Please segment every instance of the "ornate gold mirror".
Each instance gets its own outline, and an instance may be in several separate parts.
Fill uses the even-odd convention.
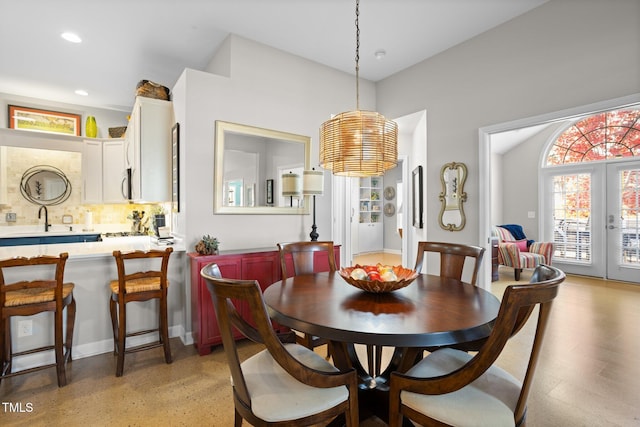
[[[308,197],[297,191],[289,192],[286,183],[288,177],[302,177],[303,171],[310,169],[311,137],[216,120],[214,203],[214,212],[226,214],[309,214]]]
[[[453,231],[459,231],[463,229],[466,223],[466,218],[464,213],[463,204],[467,199],[467,195],[464,191],[464,185],[467,175],[467,168],[465,164],[453,162],[444,165],[440,172],[440,177],[442,186],[442,190],[439,196],[441,203],[441,208],[438,220],[441,227],[446,230]]]

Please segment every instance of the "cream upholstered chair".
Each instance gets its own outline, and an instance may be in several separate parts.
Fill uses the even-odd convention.
[[[167,308],[167,294],[169,282],[167,277],[169,258],[173,250],[170,246],[164,250],[133,251],[124,253],[117,250],[113,252],[118,272],[118,278],[110,282],[110,311],[112,322],[114,341],[114,351],[117,357],[116,376],[122,376],[124,365],[124,353],[130,353],[163,346],[164,356],[166,364],[172,363],[171,351],[169,342]],[[131,302],[147,301],[154,299],[158,299],[158,328],[139,331],[127,332],[127,314],[126,305]],[[158,341],[127,348],[126,343],[126,337],[148,334],[158,332]],[[157,261],[153,269],[142,271],[132,268],[136,260],[149,260],[149,262]]]
[[[343,373],[311,350],[294,342],[283,344],[274,331],[266,309],[258,282],[253,280],[222,279],[218,266],[212,263],[204,267],[201,272],[211,296],[231,374],[235,411],[235,426],[241,426],[243,418],[253,425],[285,426],[324,425],[341,414],[345,417],[347,426],[358,426],[357,373],[352,369]],[[248,338],[264,345],[264,349],[241,363],[233,333],[234,326]],[[248,307],[254,324],[249,324],[238,312],[233,302],[241,303]],[[295,342],[295,337],[290,333],[291,340]]]
[[[308,274],[324,271],[337,271],[337,265],[334,250],[334,242],[330,241],[299,241],[301,242],[281,243],[277,244],[280,256],[281,266],[282,280],[295,275]],[[308,334],[295,331],[298,337],[298,342],[310,349],[329,343],[326,339]],[[316,263],[316,254],[323,253],[322,262]],[[327,348],[327,355],[329,358],[329,351]]]
[[[68,254],[63,252],[58,256],[39,256],[30,258],[20,257],[0,261],[0,355],[2,359],[0,379],[56,366],[58,387],[64,387],[67,383],[65,365],[72,360],[72,343],[76,310],[76,303],[73,295],[74,283],[64,283],[64,272]],[[53,312],[54,345],[12,353],[11,316],[30,316],[44,312]],[[12,357],[52,350],[55,354],[55,363],[12,372]],[[27,281],[22,280],[10,283],[5,283],[5,276],[18,271],[29,274],[31,280]],[[63,311],[67,309],[66,326],[63,321]]]
[[[499,238],[498,247],[498,264],[514,268],[514,276],[516,281],[520,280],[521,273],[524,268],[534,268],[542,264],[551,265],[554,250],[554,246],[552,242],[535,242],[526,238],[521,226],[514,224],[510,224],[502,226],[495,226],[492,230],[492,236]],[[519,234],[516,237],[513,233]]]
[[[469,257],[473,262],[473,267],[469,284],[476,285],[478,273],[485,253],[485,249],[479,246],[463,244],[444,242],[420,241],[418,244],[417,256],[414,269],[419,272],[421,271],[426,253],[438,253],[440,256],[440,268],[439,275],[443,277],[462,280],[465,263]],[[471,342],[459,344],[452,347],[467,351],[477,351],[486,340],[482,340],[475,342]],[[425,350],[432,352],[437,348],[425,348]]]
[[[405,373],[393,372],[390,378],[390,427],[401,426],[403,416],[421,425],[454,426],[470,425],[490,427],[524,425],[527,407],[527,399],[531,389],[533,378],[553,300],[557,295],[559,284],[565,280],[565,273],[553,267],[541,265],[536,268],[529,284],[511,285],[506,288],[495,324],[486,343],[475,355],[451,348],[437,350],[423,359]],[[526,322],[535,307],[539,307],[536,331],[528,357],[522,359],[525,378],[521,381],[499,367],[495,363],[509,339],[519,331]]]
[[[478,272],[484,255],[485,249],[477,246],[444,242],[419,241],[418,246],[417,257],[414,269],[419,272],[422,270],[425,252],[440,253],[440,276],[454,279],[461,280],[466,258],[473,258],[474,264],[470,283],[474,285],[476,284]]]

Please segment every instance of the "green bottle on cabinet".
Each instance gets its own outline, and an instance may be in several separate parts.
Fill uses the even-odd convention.
[[[94,116],[88,116],[86,120],[86,124],[85,131],[87,137],[93,138],[97,137],[98,130],[97,127],[96,121]]]

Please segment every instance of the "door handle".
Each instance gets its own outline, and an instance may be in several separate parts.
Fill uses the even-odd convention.
[[[611,229],[616,229],[619,228],[613,225],[609,225],[608,228]]]

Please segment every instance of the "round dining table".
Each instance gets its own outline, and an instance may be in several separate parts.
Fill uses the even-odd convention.
[[[264,290],[263,297],[271,319],[289,328],[330,340],[330,352],[334,365],[341,370],[353,368],[359,373],[361,393],[359,397],[361,414],[373,413],[385,420],[388,407],[388,377],[393,370],[406,371],[422,356],[423,350],[481,341],[489,336],[501,303],[491,292],[464,282],[435,275],[421,274],[408,286],[389,293],[369,293],[351,285],[337,272],[323,272],[291,277],[273,284]],[[393,347],[393,354],[385,370],[380,372],[379,363],[383,347]],[[364,367],[355,349],[356,344],[367,345],[368,367]]]
[[[489,335],[498,312],[500,301],[490,292],[464,282],[435,275],[420,274],[409,286],[389,293],[369,293],[348,284],[338,272],[324,272],[314,274],[294,276],[270,285],[264,292],[264,299],[272,319],[281,324],[300,331],[339,342],[367,344],[400,347],[433,347],[459,344],[483,339]]]

